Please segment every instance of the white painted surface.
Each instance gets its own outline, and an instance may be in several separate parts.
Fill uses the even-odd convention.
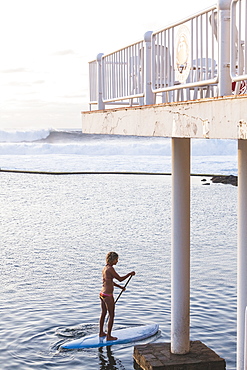
[[[244,370],[247,370],[247,308],[246,306],[245,313],[245,333],[244,348]]]
[[[237,370],[244,370],[244,347],[245,325],[245,311],[247,304],[247,190],[246,192],[247,184],[247,140],[239,140],[238,147],[238,156],[239,160],[238,169],[239,173],[238,174],[238,272],[238,282],[237,287],[238,291],[237,306]]]
[[[219,92],[219,96],[223,96],[231,94],[232,90],[232,85],[230,75],[230,8],[231,0],[218,0],[218,20],[219,54],[219,69],[218,73],[219,79],[219,87],[218,85]]]
[[[172,141],[172,257],[171,261],[172,265],[171,282],[171,352],[175,354],[184,354],[189,352],[190,348],[190,139],[173,138]]]
[[[151,43],[152,37],[152,33],[153,32],[149,31],[145,33],[144,38],[145,43],[144,46],[144,97],[144,103],[145,105],[154,104],[155,102],[155,96],[153,92],[152,91],[152,81],[151,68],[152,52]]]
[[[97,57],[97,77],[98,75],[97,84],[97,91],[98,101],[97,108],[100,110],[105,108],[105,105],[103,101],[103,94],[102,77],[102,63],[103,53],[99,53]]]
[[[222,139],[247,139],[247,95],[235,97],[233,95],[220,98],[212,98],[193,101],[161,104],[159,105],[112,109],[99,111],[85,112],[82,113],[82,132],[87,133],[110,134],[148,136],[179,137]]]
[[[233,81],[242,81],[247,79],[247,49],[245,46],[247,42],[247,29],[246,25],[247,19],[247,0],[232,0],[231,5],[231,31],[230,44],[231,58],[230,62],[231,72],[231,77]]]

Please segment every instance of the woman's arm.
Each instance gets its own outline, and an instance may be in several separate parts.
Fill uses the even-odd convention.
[[[114,286],[119,288],[123,290],[126,290],[126,288],[117,284],[114,282],[113,283]]]
[[[118,276],[118,274],[112,266],[108,271],[110,271],[111,274],[113,278],[114,278],[121,282],[123,281],[130,276],[131,276],[135,275],[135,272],[133,271],[121,277],[119,274]]]

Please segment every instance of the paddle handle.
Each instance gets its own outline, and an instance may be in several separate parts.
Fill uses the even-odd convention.
[[[124,290],[124,289],[122,289],[115,301],[115,305],[123,292]],[[124,286],[125,289],[131,279],[133,275],[130,275],[130,276],[125,285]]]

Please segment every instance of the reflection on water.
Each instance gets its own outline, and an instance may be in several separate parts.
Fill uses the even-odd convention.
[[[99,370],[115,370],[124,369],[126,368],[122,365],[120,360],[116,360],[113,355],[113,353],[110,345],[105,347],[102,347],[98,349],[99,363]]]

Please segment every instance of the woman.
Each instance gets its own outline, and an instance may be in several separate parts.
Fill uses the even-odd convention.
[[[115,286],[125,291],[125,288],[113,282],[113,279],[116,279],[121,282],[130,276],[136,275],[134,271],[133,271],[121,277],[118,275],[113,266],[118,263],[118,254],[115,252],[109,252],[106,257],[106,265],[102,271],[103,283],[102,288],[100,293],[101,305],[101,311],[102,309],[100,320],[100,325],[99,336],[102,337],[106,336],[107,341],[117,340],[117,338],[112,336],[111,335],[114,319],[115,310],[115,306],[113,294],[114,286]],[[107,335],[103,330],[105,318],[108,310],[109,317]]]

